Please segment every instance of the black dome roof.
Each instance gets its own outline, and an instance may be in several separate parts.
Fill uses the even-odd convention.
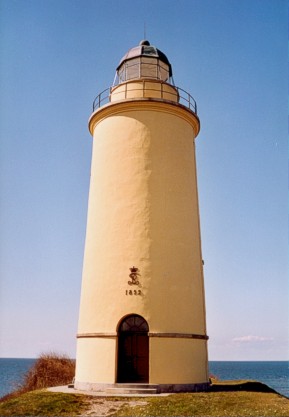
[[[172,68],[170,63],[166,55],[154,46],[150,45],[150,42],[147,40],[142,40],[139,44],[138,46],[132,48],[124,55],[119,64],[117,68],[117,70],[119,69],[122,64],[126,61],[137,57],[144,56],[154,58],[156,58],[160,60],[169,66],[169,75],[171,78],[172,74]]]

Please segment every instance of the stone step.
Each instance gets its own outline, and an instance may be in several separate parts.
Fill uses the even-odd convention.
[[[151,395],[154,394],[158,394],[158,391],[155,389],[148,389],[142,388],[144,389],[138,388],[107,388],[105,392],[106,392],[106,394],[114,395],[127,394],[136,394],[134,395],[143,394]]]
[[[115,383],[113,387],[116,388],[145,388],[152,389],[150,388],[157,389],[158,389],[159,385],[158,384],[140,383]]]
[[[146,384],[115,384],[115,386],[106,389],[106,393],[115,395],[120,394],[145,394],[149,395],[154,394],[158,394],[158,385]]]

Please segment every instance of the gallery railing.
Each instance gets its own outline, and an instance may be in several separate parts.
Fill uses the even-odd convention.
[[[197,104],[193,97],[189,93],[182,89],[174,86],[172,90],[168,90],[167,86],[171,86],[166,83],[156,83],[156,89],[152,88],[151,83],[149,89],[146,85],[146,81],[142,83],[136,83],[136,86],[127,89],[127,84],[124,83],[125,88],[118,93],[121,95],[121,100],[127,99],[131,99],[133,91],[138,93],[136,99],[141,97],[144,98],[149,98],[149,95],[145,96],[147,91],[154,92],[153,98],[159,98],[165,101],[169,101],[176,102],[183,105],[189,109],[197,115]],[[101,92],[95,99],[93,102],[93,112],[102,106],[111,102],[111,94],[115,87],[109,87]],[[118,92],[115,92],[115,96],[117,96]],[[121,86],[120,83],[117,87]],[[171,100],[169,99],[171,94]]]

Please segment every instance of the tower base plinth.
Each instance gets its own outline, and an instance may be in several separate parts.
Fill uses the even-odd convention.
[[[88,391],[102,392],[116,395],[121,394],[148,394],[170,393],[193,392],[201,392],[208,391],[210,383],[204,382],[204,383],[186,384],[124,384],[119,383],[113,384],[100,383],[80,382],[76,381],[73,388],[77,390]]]

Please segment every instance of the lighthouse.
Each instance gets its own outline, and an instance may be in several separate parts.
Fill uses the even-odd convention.
[[[208,361],[204,286],[195,154],[195,140],[200,128],[196,102],[189,93],[174,85],[172,75],[172,67],[166,55],[145,39],[127,52],[118,64],[113,85],[96,97],[89,121],[89,128],[93,141],[90,184],[77,342],[75,388],[111,392],[122,389],[151,392],[179,392],[205,390],[208,386]]]

